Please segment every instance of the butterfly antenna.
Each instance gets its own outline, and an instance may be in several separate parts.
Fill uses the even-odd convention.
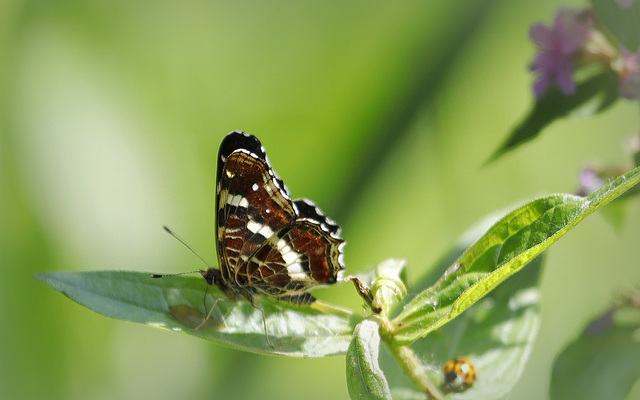
[[[178,236],[170,229],[166,226],[163,226],[163,229],[173,237],[176,239],[186,247],[196,256],[209,268],[211,268],[210,266],[188,243]],[[198,270],[195,271],[191,271],[171,274],[152,274],[151,277],[154,278],[158,278],[170,276],[175,276],[196,273],[201,272]]]
[[[196,271],[191,271],[178,273],[168,274],[151,274],[151,278],[159,278],[175,276],[190,274],[201,272],[198,270],[194,270]]]

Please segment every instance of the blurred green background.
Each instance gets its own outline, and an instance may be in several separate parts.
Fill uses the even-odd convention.
[[[217,146],[225,134],[236,128],[259,136],[274,166],[295,197],[309,197],[343,226],[348,273],[361,272],[390,256],[408,258],[411,282],[421,277],[467,227],[487,214],[540,194],[575,191],[578,171],[588,161],[619,164],[628,161],[620,143],[638,127],[637,103],[619,102],[601,117],[557,122],[538,139],[487,166],[482,165],[532,105],[530,63],[535,52],[527,37],[530,24],[540,21],[550,23],[558,6],[585,6],[583,2],[443,1],[273,1],[269,2],[159,1],[11,1],[0,3],[0,98],[1,223],[0,228],[0,397],[8,399],[153,399],[251,398],[306,399],[347,398],[344,358],[300,359],[257,356],[174,333],[105,318],[79,306],[30,277],[34,272],[115,269],[176,273],[203,267],[198,260],[160,228],[165,223],[182,236],[205,258],[215,264],[213,209]],[[626,221],[618,232],[597,212],[550,250],[542,285],[543,322],[533,354],[512,398],[545,399],[554,355],[619,294],[639,286],[638,250],[640,205],[634,200],[626,205]],[[360,310],[361,302],[349,284],[313,292],[322,299]]]

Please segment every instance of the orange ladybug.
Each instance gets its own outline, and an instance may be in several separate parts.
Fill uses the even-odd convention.
[[[473,384],[477,378],[477,373],[475,368],[468,358],[460,356],[452,360],[447,361],[443,367],[444,381],[443,387],[446,392],[459,392],[465,390]]]

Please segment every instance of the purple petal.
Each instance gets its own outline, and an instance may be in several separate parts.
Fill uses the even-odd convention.
[[[537,55],[533,62],[530,64],[529,69],[532,71],[544,70],[545,62],[545,55],[542,53],[538,54]]]
[[[622,47],[622,67],[620,72],[619,70],[620,78],[618,91],[620,96],[629,100],[640,100],[640,49],[638,53],[632,53]]]
[[[556,13],[552,27],[547,27],[541,24],[533,24],[529,30],[529,37],[539,48],[538,53],[529,68],[538,73],[538,77],[532,88],[537,98],[541,97],[551,84],[555,83],[566,96],[575,93],[575,83],[572,77],[573,61],[577,56],[580,49],[588,38],[593,28],[593,22],[588,12],[571,9],[560,9]]]
[[[554,30],[559,28],[564,29],[571,27],[579,18],[579,13],[577,10],[564,8],[558,10],[555,16],[553,24]]]
[[[529,30],[529,38],[535,43],[542,47],[544,47],[550,40],[551,31],[541,23],[537,23],[539,24],[532,25]]]
[[[542,97],[547,90],[550,84],[550,76],[546,74],[541,74],[536,80],[534,83],[532,88],[535,96],[538,99]]]
[[[627,76],[620,81],[619,88],[619,95],[624,98],[630,100],[640,100],[640,72],[636,72]]]
[[[581,193],[585,193],[582,195],[587,195],[591,194],[597,190],[604,185],[604,181],[594,169],[590,167],[584,167],[579,176],[579,181],[581,188]]]
[[[556,82],[558,86],[565,95],[570,95],[575,93],[575,83],[571,74],[572,70],[571,69],[570,62],[568,67],[558,68],[556,71]]]
[[[558,48],[564,55],[570,55],[579,49],[584,43],[593,27],[593,23],[587,13],[571,9],[562,9],[557,12],[554,22],[553,29],[555,38],[557,42]]]

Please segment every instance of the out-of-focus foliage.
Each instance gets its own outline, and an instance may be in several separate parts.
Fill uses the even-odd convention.
[[[556,88],[551,89],[540,98],[525,119],[511,132],[506,140],[491,158],[494,159],[526,142],[534,139],[545,127],[561,118],[572,115],[590,116],[606,109],[618,100],[617,85],[617,76],[610,71],[606,71],[586,78],[577,84],[576,93],[568,97]]]
[[[213,223],[215,157],[220,139],[234,128],[256,134],[269,150],[270,160],[295,197],[309,197],[343,226],[347,273],[356,273],[389,257],[408,258],[409,290],[460,233],[480,216],[537,193],[567,192],[575,187],[578,172],[587,159],[613,163],[623,158],[618,143],[638,126],[637,106],[620,100],[598,118],[552,124],[536,142],[480,168],[532,105],[527,67],[534,53],[526,34],[531,23],[548,19],[561,3],[475,0],[461,5],[454,2],[267,2],[263,3],[179,2],[4,2],[0,7],[0,228],[0,353],[6,367],[0,377],[0,396],[8,398],[94,399],[99,398],[243,398],[314,399],[346,397],[344,358],[298,359],[266,357],[217,346],[202,340],[109,319],[72,304],[31,277],[42,271],[129,270],[181,273],[203,265],[160,228],[167,223],[207,259],[214,260]],[[550,370],[555,354],[578,333],[595,309],[605,309],[613,293],[640,281],[635,255],[640,230],[638,206],[630,202],[626,222],[617,235],[597,214],[553,248],[542,280],[541,329],[532,358],[512,396],[522,400],[546,397]],[[320,298],[357,309],[361,302],[349,285],[313,292]]]
[[[559,354],[554,363],[549,396],[551,400],[571,398],[596,399],[600,398],[617,399],[632,399],[629,393],[640,380],[640,365],[636,362],[640,356],[640,341],[638,337],[640,330],[640,297],[637,292],[628,299],[627,304],[616,305],[590,323],[584,331]]]

